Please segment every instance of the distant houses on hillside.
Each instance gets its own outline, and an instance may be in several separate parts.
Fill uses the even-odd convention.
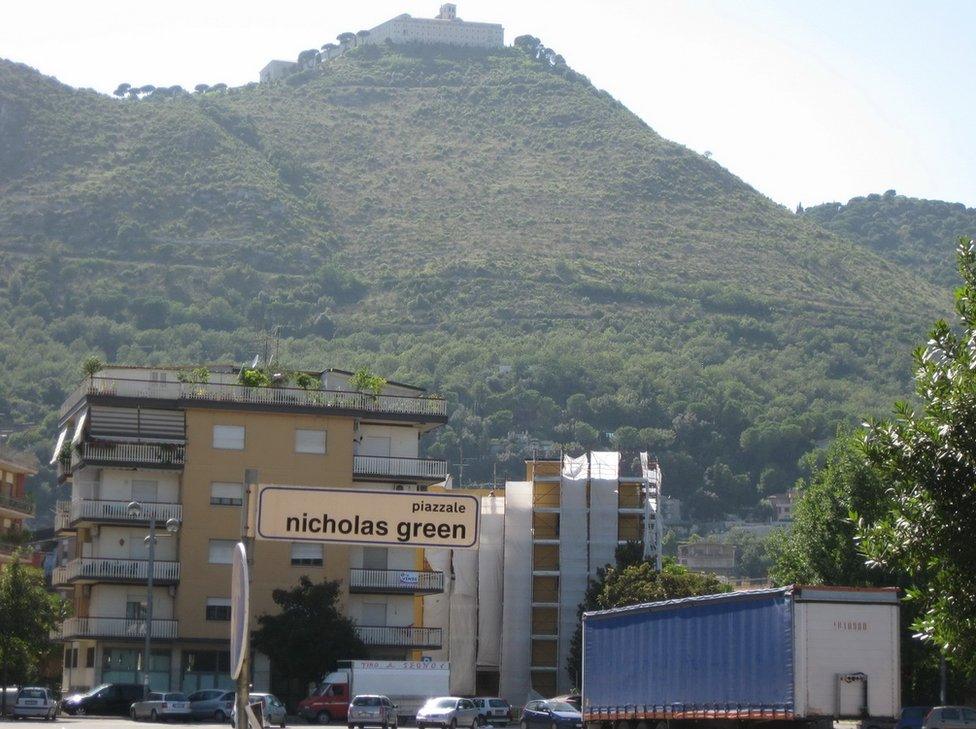
[[[368,30],[342,33],[337,37],[338,43],[327,43],[318,50],[303,51],[296,61],[272,60],[260,72],[260,82],[265,83],[277,81],[306,68],[312,68],[323,62],[341,55],[353,48],[364,45],[392,43],[444,44],[480,48],[491,48],[502,47],[504,42],[504,30],[501,24],[464,21],[457,17],[457,5],[445,2],[435,18],[415,18],[403,13]]]

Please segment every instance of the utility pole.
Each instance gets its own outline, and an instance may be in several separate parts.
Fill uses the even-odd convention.
[[[245,626],[245,638],[242,645],[243,657],[240,672],[236,680],[236,694],[235,699],[236,727],[248,727],[247,708],[249,704],[251,664],[249,626]],[[249,517],[251,505],[250,499],[252,486],[256,486],[258,479],[258,470],[245,468],[243,482],[241,521],[241,542],[244,546],[249,565],[253,560],[253,550],[249,530]],[[250,581],[250,569],[248,575]]]
[[[153,594],[155,551],[156,540],[155,531],[155,514],[150,507],[149,511],[148,558],[147,595],[146,606],[144,652],[143,657],[143,675],[144,697],[148,697],[150,686],[150,656],[153,609]]]

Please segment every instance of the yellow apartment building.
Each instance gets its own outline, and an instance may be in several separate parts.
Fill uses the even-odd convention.
[[[8,534],[22,529],[24,520],[33,517],[35,513],[34,504],[26,495],[25,485],[26,479],[37,473],[36,460],[32,455],[22,454],[8,447],[0,446],[0,565],[9,562],[17,548],[16,544],[4,539]]]
[[[419,437],[447,421],[446,402],[415,387],[390,381],[379,394],[357,392],[349,385],[351,373],[340,370],[313,371],[314,387],[240,385],[237,366],[211,367],[206,382],[186,382],[181,368],[111,366],[84,380],[62,405],[54,456],[61,481],[71,483],[71,499],[57,503],[56,528],[70,557],[55,569],[53,583],[72,600],[73,614],[56,633],[64,645],[63,689],[72,691],[108,682],[141,682],[147,617],[148,529],[151,518],[156,526],[149,675],[154,691],[229,687],[230,566],[232,549],[240,537],[244,469],[256,469],[261,483],[383,490],[423,490],[447,477],[446,461],[419,458]],[[271,591],[295,586],[301,576],[342,581],[342,605],[375,658],[406,660],[442,646],[441,630],[423,626],[422,597],[444,590],[444,573],[426,569],[420,549],[256,541],[252,553],[252,630],[259,614],[276,611]],[[269,690],[273,666],[259,653],[253,658],[254,690]]]

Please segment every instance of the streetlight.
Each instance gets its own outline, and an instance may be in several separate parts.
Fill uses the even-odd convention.
[[[153,605],[153,585],[156,535],[155,537],[156,519],[155,512],[150,509],[148,517],[149,527],[149,533],[144,540],[148,545],[147,586],[147,598],[145,620],[145,636],[143,660],[143,678],[144,692],[148,695],[149,687],[149,668]],[[127,507],[127,514],[135,520],[143,514],[143,505],[137,501],[131,501]],[[168,533],[174,535],[179,531],[180,521],[175,518],[170,518],[165,523],[165,527]]]

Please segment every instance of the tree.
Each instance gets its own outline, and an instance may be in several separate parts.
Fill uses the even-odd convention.
[[[356,390],[360,392],[368,392],[374,395],[378,395],[387,384],[387,380],[380,376],[374,374],[367,368],[358,369],[350,380],[350,385]]]
[[[89,356],[83,361],[81,369],[84,375],[89,377],[92,382],[95,375],[104,368],[104,363],[96,356]]]
[[[298,56],[297,63],[304,68],[311,68],[319,61],[320,57],[319,51],[313,48],[302,51]]]
[[[939,646],[948,659],[971,674],[976,672],[976,544],[970,528],[976,517],[976,437],[973,426],[976,421],[976,245],[972,239],[960,239],[957,256],[963,286],[957,290],[955,307],[960,332],[953,332],[946,320],[937,321],[927,344],[914,350],[914,381],[920,410],[898,402],[892,419],[868,422],[864,448],[869,462],[881,471],[890,495],[887,511],[877,521],[863,520],[860,531],[861,545],[872,564],[911,574],[914,584],[908,595],[921,609],[913,627],[923,640]]]
[[[800,497],[793,509],[793,521],[790,530],[771,533],[767,547],[773,563],[769,574],[776,584],[817,584],[859,586],[891,584],[882,571],[870,569],[856,539],[858,527],[851,514],[856,513],[871,523],[886,510],[885,482],[878,471],[866,463],[858,436],[842,430],[827,450],[822,464],[814,466],[808,482],[799,482]]]
[[[194,89],[196,93],[201,94],[206,93],[210,88],[209,84],[201,83],[196,85],[195,85]]]
[[[219,93],[223,93],[227,91],[228,87],[226,83],[221,82],[213,85],[210,90]]]
[[[0,568],[0,686],[23,685],[34,677],[42,658],[48,654],[50,647],[49,632],[67,615],[67,605],[59,596],[49,593],[45,588],[43,572],[23,563],[16,553],[13,561]],[[6,691],[0,700],[0,716],[6,713]]]
[[[145,94],[147,95],[153,93],[156,89],[155,85],[147,84],[139,88],[138,91],[141,94]]]
[[[341,46],[346,47],[354,42],[356,37],[354,33],[348,32],[344,32],[337,35],[337,40]]]
[[[367,30],[361,30],[356,33],[356,39],[357,45],[364,45],[366,38],[370,37],[370,32]]]
[[[131,88],[131,84],[125,83],[121,83],[116,89],[113,93],[116,96],[120,98],[124,97],[129,91]]]
[[[273,601],[282,609],[278,614],[264,614],[258,617],[259,628],[253,633],[252,640],[254,648],[268,655],[274,670],[292,682],[299,682],[302,688],[336,668],[339,660],[352,660],[366,657],[366,647],[357,635],[353,621],[339,611],[340,585],[338,581],[325,581],[313,584],[307,576],[302,576],[297,587],[290,589],[275,589],[272,594]]]

